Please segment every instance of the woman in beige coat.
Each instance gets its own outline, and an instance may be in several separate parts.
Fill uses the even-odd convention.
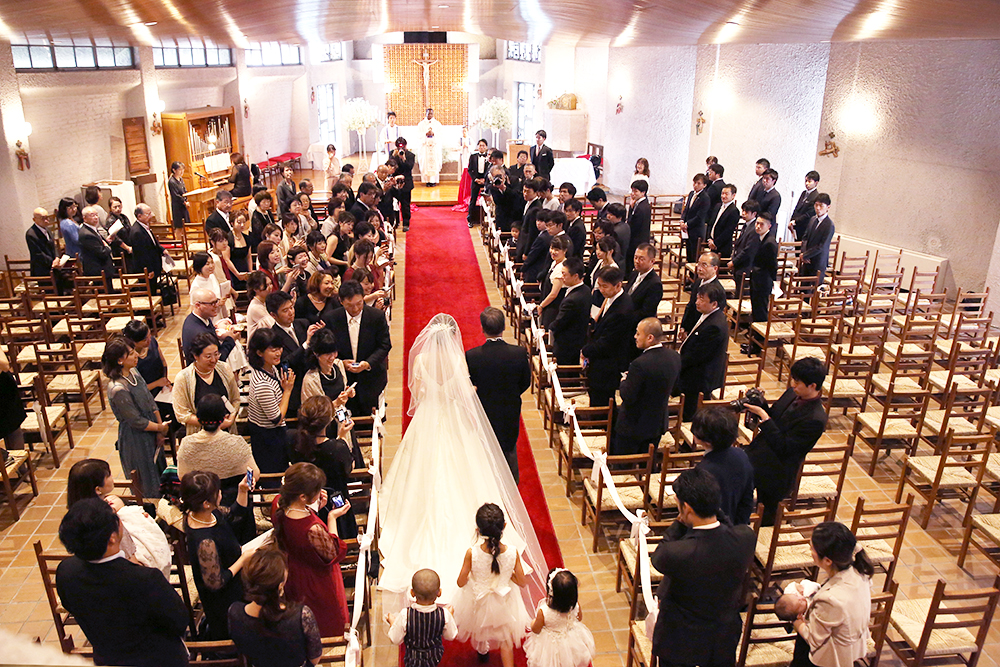
[[[848,528],[839,522],[824,522],[815,528],[811,541],[812,555],[821,572],[820,579],[825,579],[806,610],[793,623],[798,635],[791,667],[852,667],[854,661],[866,656],[871,608],[870,578],[874,572],[873,565]]]
[[[195,361],[180,371],[174,379],[172,401],[176,420],[186,427],[186,435],[190,436],[203,429],[197,418],[197,399],[207,393],[217,394],[225,399],[230,414],[221,425],[222,430],[235,432],[234,425],[240,403],[239,387],[233,372],[225,362],[220,361],[218,340],[213,334],[204,333],[196,335],[192,342],[191,351]]]

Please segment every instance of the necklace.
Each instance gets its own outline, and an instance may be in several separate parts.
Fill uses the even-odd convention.
[[[137,384],[138,379],[133,380],[134,372],[130,372],[128,376],[123,376],[123,377],[130,385],[134,387],[138,385]]]
[[[215,371],[213,369],[206,373],[202,373],[202,372],[198,370],[197,366],[195,366],[195,371],[199,376],[208,381],[208,378],[213,377]]]
[[[216,521],[213,514],[211,521],[205,521],[197,518],[193,513],[189,513],[188,520],[206,526],[211,526],[215,525]]]

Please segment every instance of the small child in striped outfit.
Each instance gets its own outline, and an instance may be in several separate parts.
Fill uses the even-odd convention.
[[[437,667],[444,653],[443,640],[453,640],[457,635],[457,627],[451,609],[437,605],[436,600],[441,594],[439,575],[433,569],[422,569],[414,574],[411,581],[411,594],[415,599],[415,604],[396,615],[386,614],[386,620],[390,626],[388,637],[395,644],[402,644],[406,647],[403,662],[404,667]]]

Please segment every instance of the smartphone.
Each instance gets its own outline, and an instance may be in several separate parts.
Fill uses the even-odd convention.
[[[351,419],[351,413],[345,406],[341,406],[337,408],[335,414],[335,418],[338,423],[345,423]]]
[[[284,362],[280,364],[279,368],[283,374],[287,373],[289,371],[289,367],[288,364]]]
[[[246,482],[249,488],[253,490],[254,480],[254,476],[252,468],[247,468],[246,475]]]
[[[332,502],[332,507],[336,509],[343,507],[345,504],[345,500],[341,494],[335,494],[330,499],[331,504]]]
[[[346,388],[348,389],[355,389],[357,384],[357,382],[355,382],[353,383]]]

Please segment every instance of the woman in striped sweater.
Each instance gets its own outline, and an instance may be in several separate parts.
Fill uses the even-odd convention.
[[[284,472],[288,465],[286,454],[287,432],[285,418],[295,378],[293,371],[281,366],[282,345],[272,329],[257,329],[248,341],[248,356],[251,367],[248,408],[248,417],[251,447],[253,455],[263,473]]]

